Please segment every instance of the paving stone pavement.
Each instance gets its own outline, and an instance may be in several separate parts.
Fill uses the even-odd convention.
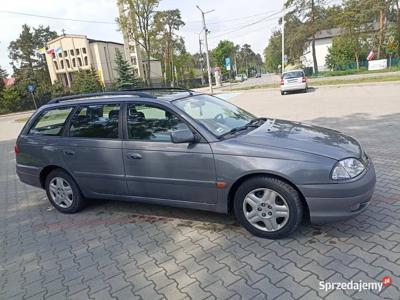
[[[72,215],[64,215],[51,208],[43,191],[20,183],[16,176],[12,140],[0,142],[0,299],[175,299],[351,299],[400,299],[400,133],[400,113],[372,120],[363,114],[354,114],[344,118],[322,118],[308,121],[317,124],[337,128],[358,138],[363,144],[375,163],[378,177],[376,191],[369,209],[361,215],[351,220],[337,224],[318,226],[305,225],[289,238],[276,241],[256,238],[235,224],[233,217],[204,212],[120,202],[92,201],[83,212]],[[380,291],[325,291],[319,289],[319,282],[381,281],[384,276],[391,276],[393,283]]]

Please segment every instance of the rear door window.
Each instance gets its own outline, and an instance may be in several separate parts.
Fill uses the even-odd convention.
[[[53,136],[60,136],[66,120],[69,115],[73,109],[71,106],[67,108],[60,108],[48,110],[43,113],[37,120],[28,133],[32,135]]]
[[[104,105],[93,105],[81,106],[70,120],[69,136],[73,137],[92,138],[97,138],[114,139],[118,138],[120,106],[119,104],[108,104]]]

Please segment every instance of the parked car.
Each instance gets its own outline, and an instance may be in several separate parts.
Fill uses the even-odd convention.
[[[74,213],[79,211],[87,198],[134,201],[226,213],[233,212],[239,223],[252,233],[260,237],[275,238],[285,237],[295,230],[303,219],[308,219],[313,223],[321,223],[346,219],[357,215],[366,209],[373,193],[376,179],[373,163],[356,140],[335,130],[294,122],[270,118],[258,118],[243,109],[216,97],[187,90],[169,89],[150,89],[139,91],[115,92],[72,96],[55,99],[35,112],[21,131],[15,146],[17,174],[22,182],[45,189],[49,200],[56,209],[64,213]]]
[[[241,74],[243,79],[243,80],[247,80],[248,78],[246,74]]]
[[[284,72],[281,77],[281,84],[280,82],[281,90],[281,95],[283,95],[287,92],[295,91],[299,91],[300,90],[305,92],[303,93],[307,93],[308,87],[307,79],[303,70],[296,70],[292,71]]]
[[[238,74],[235,76],[235,80],[237,81],[241,81],[240,82],[244,81],[244,79],[242,75],[243,74]]]
[[[257,78],[261,78],[262,74],[261,76],[261,73],[256,73],[255,77]]]

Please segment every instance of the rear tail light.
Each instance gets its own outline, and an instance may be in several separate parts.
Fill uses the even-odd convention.
[[[284,83],[283,77],[281,77],[280,84],[281,85],[285,84]]]
[[[307,82],[307,80],[305,76],[303,76],[302,81],[303,83]]]
[[[14,151],[17,156],[20,152],[20,149],[18,145],[16,144],[14,147]]]

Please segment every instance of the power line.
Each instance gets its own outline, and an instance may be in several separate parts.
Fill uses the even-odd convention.
[[[242,25],[229,30],[230,31],[223,32],[215,36],[209,38],[212,39],[219,38],[219,37],[232,33],[236,32],[241,30],[252,26],[262,22],[277,18],[279,18],[279,15],[278,17],[274,17],[282,12],[281,11],[280,9],[279,11],[261,19],[257,20],[257,21]]]
[[[115,25],[118,23],[116,22],[92,20],[76,19],[57,17],[41,15],[34,14],[21,12],[4,10],[0,10],[0,13],[10,14],[17,15],[27,16],[41,18],[56,20],[69,21],[76,22],[89,23]]]

